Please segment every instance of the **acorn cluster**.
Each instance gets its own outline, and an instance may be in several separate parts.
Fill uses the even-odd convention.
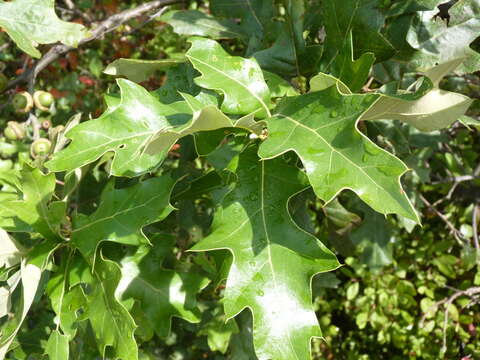
[[[29,155],[35,159],[45,160],[52,148],[51,133],[58,133],[58,131],[52,131],[50,118],[54,105],[55,100],[53,95],[49,92],[40,90],[34,92],[33,96],[27,91],[18,92],[11,98],[11,104],[15,113],[19,116],[29,114],[34,115],[40,127],[37,136],[32,136],[32,125],[30,120],[21,122],[17,121],[4,121],[3,135],[0,139],[0,157],[8,160],[2,160],[2,163],[9,162],[9,158],[16,154],[29,157]],[[3,73],[0,73],[0,91],[4,90],[7,86],[8,80]]]

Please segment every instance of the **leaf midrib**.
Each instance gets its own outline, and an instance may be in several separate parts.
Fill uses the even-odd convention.
[[[262,220],[267,242],[267,246],[268,260],[269,265],[272,276],[273,283],[276,293],[277,291],[277,282],[272,258],[271,249],[272,244],[269,235],[266,221],[265,208],[265,195],[264,197],[265,191],[265,161],[261,161],[261,186],[260,190],[261,198],[261,208]],[[296,359],[299,360],[291,339],[290,332],[287,333],[288,342],[293,354],[294,354]]]
[[[87,228],[102,222],[114,219],[118,216],[123,215],[128,212],[137,210],[138,209],[143,207],[148,208],[148,204],[154,201],[159,198],[164,196],[164,194],[160,194],[151,198],[151,199],[146,202],[133,207],[130,207],[117,212],[111,215],[98,219],[87,224],[79,228],[72,230],[72,234],[76,232],[82,231]],[[127,197],[128,200],[131,197]]]

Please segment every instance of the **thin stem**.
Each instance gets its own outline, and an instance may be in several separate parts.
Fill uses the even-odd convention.
[[[478,253],[480,249],[479,243],[478,232],[478,227],[477,229],[478,223],[478,212],[479,208],[478,204],[476,204],[473,209],[472,222],[473,234],[474,246],[477,252]]]

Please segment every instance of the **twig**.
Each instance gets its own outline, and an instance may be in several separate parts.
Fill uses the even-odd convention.
[[[75,6],[72,0],[65,0],[63,1],[68,8],[68,9],[72,10],[76,7]]]
[[[437,302],[427,309],[424,313],[420,322],[420,326],[422,326],[429,312],[433,309],[437,309],[443,305],[445,309],[444,312],[443,336],[443,340],[442,353],[446,352],[447,348],[446,341],[446,329],[448,321],[448,311],[449,305],[451,305],[458,297],[463,296],[467,296],[473,299],[477,299],[476,294],[480,294],[480,287],[472,287],[465,290],[458,290],[452,295]]]
[[[479,208],[478,204],[476,204],[473,209],[472,222],[473,234],[474,246],[477,252],[477,256],[480,249],[478,234],[478,228],[477,230],[478,220],[478,212]]]
[[[119,13],[111,16],[98,24],[99,25],[90,31],[91,36],[80,40],[78,46],[79,46],[99,38],[112,31],[127,21],[164,6],[185,1],[186,0],[155,0],[143,4],[137,7]],[[26,82],[30,85],[34,84],[35,80],[39,73],[51,63],[56,60],[62,55],[76,48],[63,44],[59,44],[50,48],[48,52],[29,69],[8,84],[5,90],[12,88],[21,83]]]
[[[448,183],[452,182],[457,183],[465,182],[466,181],[470,181],[478,179],[480,179],[480,176],[468,175],[463,175],[461,176],[451,177],[443,179],[436,181],[431,182],[432,185]]]
[[[0,46],[0,52],[2,52],[7,49],[10,45],[10,42],[7,42],[3,44]]]
[[[64,2],[68,9],[62,9],[67,11],[73,14],[76,14],[81,17],[89,23],[92,23],[93,21],[91,17],[88,14],[84,13],[75,7],[75,5],[73,1],[71,0],[66,0],[62,1]],[[61,9],[60,7],[57,8]]]
[[[149,15],[148,19],[141,24],[124,34],[124,36],[130,35],[154,20],[157,17],[161,16],[168,8],[166,7],[162,7],[161,9],[150,16]]]
[[[374,80],[374,77],[370,77],[366,84],[362,87],[362,91],[365,92],[371,92],[375,90],[370,89],[370,87]]]
[[[32,126],[33,132],[33,139],[36,140],[40,138],[40,126],[41,128],[40,122],[39,122],[37,117],[32,113],[34,112],[30,112],[29,116],[27,120],[27,124],[29,124]]]
[[[446,197],[447,200],[450,200],[457,187],[459,186],[460,182],[455,182],[450,189],[447,194]]]
[[[73,9],[69,9],[58,6],[56,8],[61,11],[72,16],[74,15],[78,15],[88,23],[92,23],[93,21],[93,19],[87,14],[82,12],[75,8]]]
[[[461,243],[463,240],[463,236],[461,232],[453,226],[453,225],[444,214],[443,214],[426,199],[425,198],[421,193],[419,197],[424,204],[436,213],[439,217],[448,227],[454,235],[456,239],[460,241]]]
[[[476,177],[480,176],[480,162],[475,169],[473,173],[474,176]]]
[[[454,294],[450,297],[444,302],[444,308],[445,306],[444,314],[443,335],[443,339],[442,352],[445,353],[447,349],[446,336],[446,331],[448,320],[448,309],[449,307],[455,300],[456,299],[461,296],[467,296],[471,297],[476,294],[480,292],[480,287],[473,287],[463,291],[459,291]]]

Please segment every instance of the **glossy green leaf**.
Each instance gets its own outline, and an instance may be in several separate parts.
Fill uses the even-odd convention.
[[[180,11],[174,10],[168,12],[161,16],[161,20],[171,25],[176,33],[190,36],[194,35],[208,37],[214,39],[221,39],[244,38],[245,34],[240,26],[231,20],[219,19],[208,15],[203,12],[195,10],[186,10]]]
[[[109,182],[105,189],[103,190],[98,208],[94,213],[88,216],[78,215],[74,220],[74,227],[72,232],[71,241],[82,253],[87,258],[93,257],[98,246],[103,241],[111,241],[123,244],[132,245],[149,244],[148,240],[142,232],[142,228],[147,225],[164,219],[173,209],[169,202],[170,195],[175,181],[168,176],[163,176],[144,181],[130,187],[115,190],[113,181]]]
[[[138,349],[134,336],[134,332],[136,328],[135,322],[127,310],[118,299],[115,292],[121,280],[121,272],[119,267],[116,263],[99,256],[93,269],[92,280],[90,284],[92,292],[87,295],[88,306],[85,315],[89,320],[95,334],[98,347],[101,355],[104,359],[106,355],[106,348],[111,346],[111,351],[109,351],[109,358],[116,359],[125,359],[138,360]]]
[[[65,215],[66,203],[59,201],[51,201],[54,195],[55,185],[55,178],[54,174],[45,175],[39,170],[26,165],[22,171],[20,179],[21,185],[18,198],[9,201],[4,205],[11,211],[15,223],[17,219],[27,224],[47,239],[58,240],[59,238],[60,227]],[[25,229],[20,228],[15,230],[24,231]]]
[[[271,0],[238,0],[233,2],[229,0],[212,0],[210,3],[210,7],[213,14],[220,17],[232,18],[241,20],[241,24],[243,31],[249,35],[250,48],[257,48],[264,36],[268,31],[270,23],[274,15],[274,2]]]
[[[46,165],[52,171],[69,171],[92,162],[96,160],[109,151],[115,152],[115,156],[111,166],[111,172],[115,175],[134,175],[149,170],[160,163],[165,157],[168,151],[175,141],[175,136],[169,130],[187,123],[191,116],[185,103],[177,103],[170,105],[165,105],[159,102],[142,87],[128,80],[121,79],[117,80],[121,91],[121,100],[118,106],[110,107],[100,118],[82,123],[70,130],[66,136],[73,140],[66,149],[56,154]],[[150,143],[159,134],[165,134],[169,139],[167,146],[161,153],[152,153],[147,150]]]
[[[193,247],[192,251],[202,251],[226,249],[233,254],[233,261],[228,276],[224,301],[226,314],[229,319],[248,307],[253,313],[253,333],[256,352],[259,359],[309,359],[310,341],[313,336],[322,336],[311,302],[311,278],[314,274],[335,269],[340,265],[334,255],[315,237],[301,230],[292,220],[287,207],[290,197],[305,189],[306,183],[303,174],[280,159],[269,161],[259,161],[255,153],[255,148],[250,148],[240,155],[236,171],[237,181],[232,191],[225,196],[216,212],[212,227],[212,233]]]
[[[235,318],[240,331],[232,336],[230,342],[230,347],[229,349],[231,354],[232,360],[258,360],[258,359],[255,353],[252,336],[252,316],[248,310],[244,310],[238,315]]]
[[[478,36],[480,29],[480,0],[460,0],[453,5],[448,11],[449,15],[448,21],[436,16],[437,10],[419,12],[418,19],[415,20],[407,35],[407,41],[413,48],[417,50],[409,61],[412,66],[417,70],[424,71],[436,65],[460,58],[464,58],[463,64],[455,71],[460,74],[471,73],[480,70],[480,54],[469,46]]]
[[[178,64],[184,62],[184,60],[174,59],[148,60],[121,58],[115,60],[107,66],[103,72],[106,74],[116,76],[123,76],[132,81],[137,82],[141,82],[147,80],[158,71],[161,71]]]
[[[159,166],[166,156],[171,147],[180,138],[197,131],[205,131],[232,126],[232,122],[213,105],[192,109],[189,102],[184,101],[166,105],[161,103],[141,86],[127,80],[119,79],[118,84],[121,90],[121,99],[120,104],[109,108],[100,118],[79,124],[67,133],[67,137],[72,139],[72,143],[64,150],[56,154],[46,165],[51,171],[70,171],[99,159],[103,155],[108,152],[115,152],[111,167],[111,174],[118,176],[131,176],[138,175]]]
[[[341,95],[334,86],[325,90],[300,96],[287,98],[275,109],[273,117],[267,120],[269,136],[259,149],[259,155],[265,159],[275,157],[291,150],[295,151],[302,161],[311,184],[317,196],[328,203],[343,189],[351,189],[365,202],[375,210],[383,214],[396,213],[417,221],[418,217],[415,211],[400,185],[399,178],[407,171],[407,167],[397,158],[377,146],[357,129],[357,123],[362,114],[377,100],[378,95]]]
[[[32,230],[30,226],[20,221],[20,219],[15,219],[15,214],[9,206],[7,206],[8,202],[18,199],[18,195],[14,193],[8,192],[0,192],[0,227],[4,229],[9,230],[23,231],[27,232]]]
[[[195,84],[193,78],[199,75],[199,74],[188,61],[169,68],[166,72],[166,80],[160,88],[152,92],[152,94],[159,99],[162,103],[169,104],[173,103],[177,101],[182,101],[183,99],[180,93],[186,93],[197,97],[203,90]],[[218,105],[218,102],[213,104]]]
[[[89,35],[83,25],[63,21],[58,18],[55,12],[54,6],[55,0],[16,0],[8,2],[0,1],[0,25],[9,35],[20,48],[28,54],[37,58],[41,56],[40,52],[35,48],[40,44],[50,44],[59,41],[71,46],[76,46],[80,40],[81,40]]]
[[[356,214],[349,211],[341,204],[337,198],[326,204],[323,208],[322,208],[327,218],[334,224],[341,229],[350,228],[355,225],[361,222],[361,218]]]
[[[321,70],[326,73],[335,60],[348,45],[348,38],[352,33],[353,39],[354,58],[359,58],[365,53],[373,53],[378,61],[384,61],[394,55],[395,51],[393,47],[380,32],[385,20],[383,15],[378,6],[378,0],[347,0],[340,2],[333,0],[326,0],[321,2],[321,6],[326,35]]]
[[[399,2],[394,2],[391,6],[386,15],[391,17],[418,11],[434,10],[439,4],[447,2],[444,0],[406,0]]]
[[[338,91],[344,95],[348,95],[353,94],[349,87],[340,80],[332,75],[323,73],[319,73],[310,79],[309,86],[310,84],[310,92],[321,91],[336,85]]]
[[[347,85],[352,92],[359,92],[365,84],[367,80],[372,66],[375,61],[375,57],[373,53],[368,52],[362,54],[360,58],[355,60],[354,58],[352,33],[350,32],[344,41],[343,47],[339,52],[332,62],[329,68],[329,72],[340,80],[346,85]]]
[[[239,332],[235,319],[227,320],[220,307],[215,307],[212,312],[212,314],[206,314],[210,318],[206,321],[201,322],[202,328],[198,334],[207,335],[208,346],[213,351],[218,351],[225,355],[227,351],[232,335]]]
[[[165,337],[169,335],[172,317],[178,317],[192,323],[200,322],[200,312],[196,305],[196,294],[208,284],[209,280],[196,273],[183,273],[163,268],[163,264],[165,256],[173,246],[173,241],[158,236],[153,247],[145,246],[140,246],[134,254],[123,259],[121,263],[122,278],[117,289],[117,293],[120,299],[124,300],[132,298],[138,301],[148,322],[158,336]]]
[[[69,360],[69,341],[67,336],[61,334],[58,330],[54,330],[50,335],[45,350],[45,352],[48,356],[50,360]]]
[[[298,91],[287,81],[274,73],[269,72],[264,70],[263,72],[264,78],[270,91],[271,97],[274,98],[280,98],[286,96],[292,96],[299,95]]]
[[[358,229],[355,229],[350,236],[354,244],[358,246],[360,250],[360,260],[365,264],[373,271],[388,265],[392,263],[393,257],[392,244],[390,243],[391,235],[391,231],[389,223],[381,214],[377,213],[366,207],[363,207],[364,217],[363,215],[363,220]]]
[[[469,128],[473,128],[480,129],[480,119],[476,119],[468,116],[461,116],[458,120],[464,125]]]
[[[322,47],[319,45],[313,45],[307,46],[303,36],[304,32],[304,19],[306,15],[306,8],[303,0],[283,0],[285,11],[285,21],[275,23],[277,36],[272,46],[254,53],[253,56],[259,63],[262,69],[285,75],[294,76],[299,76],[303,74],[308,74],[317,71],[318,63],[322,54]]]
[[[255,60],[251,59],[246,59],[229,55],[218,43],[212,40],[200,38],[191,38],[192,46],[185,55],[192,64],[202,75],[194,80],[201,87],[218,91],[224,95],[224,100],[221,107],[222,111],[229,114],[243,115],[254,113],[259,117],[269,114],[269,109],[270,93],[260,68]]]
[[[47,284],[46,293],[49,298],[52,310],[55,312],[56,316],[57,331],[61,331],[61,338],[54,339],[61,344],[65,336],[70,342],[76,336],[78,324],[76,324],[79,314],[77,311],[84,305],[85,300],[85,296],[80,288],[71,274],[75,274],[80,268],[78,258],[71,254],[64,254],[67,256],[62,257],[60,265],[58,269],[50,278]]]

